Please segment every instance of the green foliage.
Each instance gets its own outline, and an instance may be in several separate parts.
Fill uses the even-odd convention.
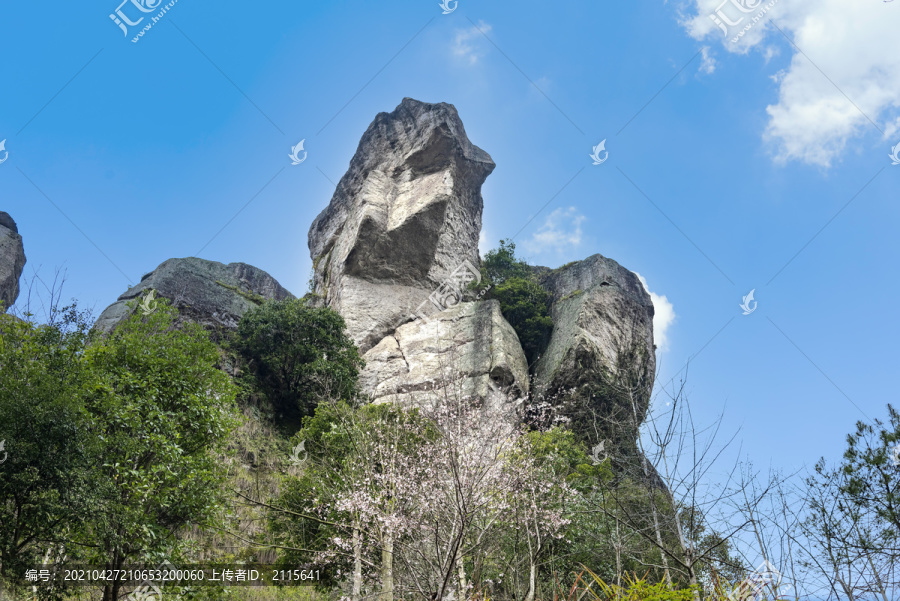
[[[806,501],[809,511],[804,521],[804,530],[814,542],[815,558],[835,573],[859,574],[860,579],[884,578],[879,572],[883,566],[900,566],[900,464],[894,461],[900,458],[900,413],[888,404],[888,424],[876,419],[873,423],[858,422],[855,432],[848,436],[848,446],[841,463],[833,468],[822,458],[806,482],[808,490]]]
[[[89,380],[85,392],[85,408],[90,418],[90,434],[97,443],[94,450],[96,505],[84,527],[83,542],[95,548],[95,562],[118,569],[132,557],[157,560],[177,546],[174,536],[189,526],[210,526],[223,503],[221,483],[225,472],[215,458],[234,423],[233,410],[234,390],[228,377],[217,368],[218,350],[198,324],[186,323],[175,329],[176,310],[162,300],[156,310],[146,317],[135,312],[109,335],[97,338],[85,350],[83,359]]]
[[[312,414],[321,398],[352,398],[356,390],[359,370],[363,363],[354,344],[345,333],[345,324],[342,317],[332,309],[310,307],[303,298],[280,301],[268,301],[246,313],[240,321],[234,343],[238,351],[249,361],[259,388],[282,411],[297,413],[300,417]]]
[[[514,277],[506,280],[492,289],[492,296],[500,301],[501,309],[504,316],[517,333],[529,364],[535,363],[549,342],[553,326],[550,314],[550,294],[532,279]]]
[[[848,446],[841,469],[847,480],[841,491],[852,505],[862,513],[872,513],[884,537],[895,540],[900,539],[900,467],[895,463],[900,458],[900,413],[892,405],[888,405],[889,423],[885,424],[879,420],[875,420],[874,425],[859,422],[855,433],[848,436]]]
[[[292,442],[304,445],[307,456],[301,474],[284,478],[282,492],[274,504],[281,510],[270,513],[269,530],[285,549],[279,560],[286,566],[319,561],[321,557],[329,557],[332,565],[326,572],[328,578],[318,584],[328,589],[340,581],[334,577],[338,570],[347,575],[351,567],[351,559],[345,554],[334,555],[334,537],[351,538],[354,528],[363,529],[358,511],[339,508],[341,499],[350,499],[357,494],[368,499],[374,504],[395,502],[385,485],[389,478],[370,477],[375,473],[383,476],[391,470],[386,463],[401,456],[410,457],[429,440],[438,436],[432,425],[415,410],[407,411],[393,404],[365,405],[354,409],[344,401],[319,403],[313,415],[305,417],[303,427],[295,436]],[[376,563],[372,548],[365,551],[367,563]],[[386,449],[391,457],[383,456]]]
[[[91,500],[90,478],[92,463],[88,453],[87,418],[80,405],[80,393],[85,377],[80,357],[87,341],[87,317],[71,307],[62,311],[60,320],[53,325],[39,325],[0,314],[0,440],[4,447],[0,453],[0,564],[6,575],[36,561],[46,548],[38,549],[36,545],[65,540],[70,531],[90,512]]]
[[[0,556],[4,573],[44,559],[87,562],[116,569],[135,559],[154,561],[178,549],[177,536],[188,528],[209,525],[220,511],[223,498],[221,483],[224,471],[216,459],[231,425],[234,392],[228,377],[217,368],[218,352],[202,327],[189,323],[175,329],[176,311],[162,300],[148,316],[138,310],[106,337],[89,333],[86,315],[72,308],[52,312],[50,323],[41,325],[0,315],[0,439],[6,448],[0,455]],[[106,598],[116,599],[115,583]]]
[[[609,584],[589,569],[585,569],[589,577],[584,589],[590,599],[594,601],[693,601],[696,589],[690,587],[686,588],[679,588],[669,585],[664,580],[653,584],[645,578],[641,578],[634,574],[624,574],[624,584]]]
[[[499,242],[499,247],[487,252],[482,262],[482,274],[483,278],[496,285],[500,284],[509,278],[520,278],[527,279],[531,277],[532,271],[526,262],[515,257],[515,243],[504,239]]]
[[[549,342],[553,324],[550,314],[551,297],[549,293],[540,286],[534,273],[527,263],[515,257],[515,245],[513,241],[501,240],[499,248],[489,251],[482,262],[482,276],[486,283],[492,285],[490,297],[499,300],[503,314],[517,334],[529,364],[534,364]]]
[[[546,431],[531,431],[526,433],[525,437],[529,442],[534,454],[551,465],[554,472],[565,479],[574,488],[582,492],[588,492],[600,483],[610,481],[613,477],[608,461],[596,464],[591,459],[583,443],[577,440],[572,431],[561,427],[554,427]]]

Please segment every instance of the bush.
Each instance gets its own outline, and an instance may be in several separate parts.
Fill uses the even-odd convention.
[[[342,317],[332,309],[309,307],[303,298],[280,301],[268,301],[246,313],[239,323],[235,341],[236,348],[249,362],[259,388],[279,410],[304,416],[312,414],[319,400],[324,397],[350,399],[356,392],[359,371],[363,363],[353,342],[345,333],[345,323]]]
[[[540,355],[546,348],[552,332],[553,324],[550,314],[551,297],[549,293],[541,287],[534,272],[527,263],[515,257],[515,245],[512,241],[500,240],[500,247],[487,253],[482,264],[482,278],[492,285],[490,297],[499,301],[503,315],[516,332],[529,364],[536,362]]]
[[[651,583],[634,575],[625,574],[623,584],[609,584],[590,570],[586,570],[589,576],[589,586],[584,587],[591,601],[694,601],[695,597],[695,588],[678,588],[663,581],[658,583]]]
[[[86,380],[82,360],[88,330],[84,314],[64,308],[62,318],[56,325],[40,325],[0,313],[0,569],[0,590],[4,575],[20,574],[26,566],[36,563],[51,543],[61,541],[91,510],[91,487],[88,482],[94,465],[85,451],[91,440],[87,433],[88,423],[81,404],[80,392]]]
[[[95,476],[92,493],[98,500],[86,523],[82,542],[92,553],[95,564],[118,570],[132,560],[169,555],[180,547],[177,536],[189,528],[210,526],[218,517],[225,498],[222,486],[225,470],[216,460],[235,422],[233,418],[234,388],[227,375],[218,369],[219,351],[199,324],[187,323],[175,328],[177,312],[167,301],[159,301],[160,305],[150,316],[135,312],[109,335],[99,337],[85,349],[83,360],[88,379],[85,389],[85,410],[89,416]],[[120,582],[107,585],[107,593],[115,600]]]

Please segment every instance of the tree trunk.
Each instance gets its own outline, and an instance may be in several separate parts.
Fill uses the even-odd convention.
[[[465,568],[463,559],[461,556],[457,563],[460,592],[458,596],[458,601],[465,601],[468,597],[468,584],[466,580]]]
[[[641,455],[641,465],[650,503],[657,544],[660,550],[661,558],[664,570],[664,574],[667,585],[672,588],[672,580],[668,560],[663,542],[656,504],[656,497],[650,474],[649,462],[639,434],[640,422],[633,393],[629,392],[633,414],[633,426],[638,434],[637,439],[639,451]],[[677,508],[673,501],[672,510],[677,514]]]
[[[641,448],[643,469],[649,493],[652,515],[657,543],[661,553],[661,557],[664,569],[664,574],[667,585],[671,588],[672,582],[667,556],[664,550],[663,542],[655,498],[655,493],[650,482],[650,474],[647,460],[642,447]],[[677,509],[673,501],[672,508],[677,513]]]
[[[353,530],[353,543],[354,563],[351,601],[360,601],[361,597],[362,571],[362,541],[359,529],[355,527]]]
[[[621,552],[622,546],[621,542],[620,527],[619,521],[617,516],[616,523],[616,535],[614,545],[616,561],[616,583],[617,587],[621,587],[622,581],[622,556]]]
[[[700,589],[694,562],[691,556],[689,567],[689,583],[693,588],[693,597],[695,601],[700,601]]]
[[[525,601],[534,601],[535,596],[536,582],[536,566],[535,562],[532,557],[529,562],[530,566],[529,573],[529,587],[528,592],[525,598]]]
[[[386,534],[383,542],[382,551],[381,579],[382,583],[382,590],[380,596],[380,601],[393,601],[393,591],[394,587],[393,572],[393,541],[392,534]]]

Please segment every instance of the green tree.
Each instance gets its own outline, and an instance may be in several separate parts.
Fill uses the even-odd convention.
[[[900,413],[888,404],[888,424],[876,419],[873,423],[858,422],[856,431],[848,437],[848,447],[840,464],[835,469],[828,466],[823,459],[816,465],[815,472],[807,481],[807,501],[810,511],[804,524],[818,560],[829,569],[825,573],[833,574],[845,595],[862,597],[869,594],[884,600],[900,587],[897,568],[900,564]]]
[[[363,363],[353,342],[346,334],[344,320],[339,314],[329,308],[309,306],[304,299],[269,301],[247,312],[240,321],[235,339],[235,346],[250,364],[259,387],[281,411],[298,412],[301,417],[313,413],[320,398],[331,397],[348,399],[355,395],[359,371]]]
[[[88,454],[91,439],[87,435],[87,420],[80,403],[84,374],[80,357],[84,349],[88,330],[85,314],[77,312],[73,306],[54,313],[59,319],[43,325],[0,314],[0,580],[28,564],[39,563],[43,554],[50,549],[55,560],[85,516],[90,514],[92,493],[88,484],[92,466]]]
[[[500,303],[502,313],[516,332],[529,364],[534,364],[549,342],[553,326],[553,322],[550,316],[551,296],[534,280],[514,277],[506,280],[492,289],[492,294]]]
[[[380,580],[383,599],[393,596],[394,547],[410,527],[407,519],[410,505],[418,502],[420,496],[410,493],[410,488],[415,489],[426,466],[418,453],[438,435],[431,423],[414,410],[407,411],[394,404],[365,405],[356,409],[341,401],[320,403],[295,437],[296,442],[302,441],[308,454],[301,475],[287,477],[270,516],[270,529],[285,550],[282,559],[286,566],[306,562],[330,564],[329,576],[339,572],[350,575],[353,600],[360,600],[363,587]],[[326,580],[321,585],[332,588],[336,580]]]
[[[511,240],[501,239],[498,248],[491,250],[486,253],[482,262],[482,274],[483,278],[496,285],[500,284],[509,278],[517,277],[527,279],[532,277],[532,270],[525,261],[516,258],[515,253],[516,245]]]
[[[482,279],[492,286],[490,296],[500,302],[502,314],[517,333],[529,364],[535,363],[550,341],[553,325],[550,314],[551,296],[539,283],[535,271],[525,262],[515,257],[515,242],[501,239],[499,248],[489,251],[482,262]]]
[[[844,461],[841,467],[848,480],[842,490],[857,507],[873,514],[878,520],[888,536],[895,540],[900,539],[900,463],[900,412],[888,404],[889,424],[876,419],[873,425],[859,422],[855,433],[848,436],[848,448],[844,455]]]
[[[109,569],[120,569],[135,560],[153,562],[178,550],[177,536],[189,528],[211,525],[224,502],[222,482],[225,471],[215,458],[233,424],[234,389],[228,377],[217,368],[218,352],[205,330],[191,322],[175,328],[176,310],[163,300],[149,317],[136,312],[107,336],[99,337],[86,348],[83,358],[89,379],[84,400],[91,422],[91,435],[97,440],[95,494],[100,498],[92,510],[82,542],[93,550],[93,560]],[[103,601],[114,601],[119,597],[119,581],[105,587]]]

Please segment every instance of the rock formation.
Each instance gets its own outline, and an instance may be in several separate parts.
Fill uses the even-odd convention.
[[[552,337],[531,372],[515,331],[502,315],[499,302],[472,292],[470,283],[480,281],[478,246],[483,204],[480,187],[495,166],[489,155],[471,143],[453,105],[429,104],[407,98],[391,113],[380,113],[366,131],[327,208],[314,221],[309,232],[309,246],[314,268],[312,302],[340,312],[366,363],[360,375],[361,390],[370,401],[407,403],[442,394],[463,395],[510,419],[520,419],[527,398],[530,415],[546,408],[552,421],[566,423],[590,445],[603,441],[624,459],[636,457],[635,437],[646,412],[655,369],[651,298],[635,274],[600,254],[556,269],[534,267],[538,281],[551,295]],[[166,261],[102,313],[96,327],[108,331],[129,313],[126,304],[151,288],[161,297],[172,299],[184,317],[213,328],[234,328],[245,311],[261,300],[292,297],[267,273],[242,263],[228,265],[190,258]]]
[[[309,246],[314,266],[314,291],[327,305],[345,316],[349,334],[363,353],[411,318],[411,314],[456,270],[467,264],[477,266],[482,207],[481,185],[496,166],[488,154],[470,142],[455,108],[447,103],[427,104],[406,97],[392,113],[379,113],[364,134],[348,170],[341,179],[328,207],[314,221],[309,232]]]
[[[4,312],[17,300],[20,290],[19,281],[26,262],[22,238],[18,232],[17,224],[8,213],[0,211],[0,308],[0,312]]]
[[[102,331],[110,331],[131,313],[126,303],[137,300],[152,289],[156,291],[156,296],[171,300],[178,309],[181,317],[195,321],[212,330],[236,328],[240,317],[249,309],[266,299],[280,299],[295,298],[266,272],[253,266],[242,263],[225,264],[192,257],[167,260],[142,278],[141,282],[124,293],[100,315],[94,327]]]
[[[612,260],[598,254],[553,270],[538,267],[541,285],[552,294],[551,316],[554,326],[549,345],[535,366],[534,381],[535,397],[553,405],[557,416],[567,420],[589,440],[617,436],[602,426],[591,432],[587,425],[596,421],[637,424],[643,421],[655,372],[655,358],[652,327],[654,311],[651,299],[636,275]]]
[[[308,236],[314,268],[314,291],[320,301],[342,314],[367,363],[361,375],[362,391],[376,402],[403,401],[433,386],[449,372],[458,374],[457,390],[512,414],[521,399],[533,392],[532,405],[545,403],[554,421],[569,423],[586,441],[634,444],[634,429],[607,426],[622,419],[634,426],[644,419],[655,367],[652,324],[653,304],[635,274],[599,254],[558,269],[534,268],[542,286],[551,293],[554,327],[550,343],[530,374],[517,336],[502,315],[496,301],[459,302],[479,263],[477,248],[482,209],[481,185],[495,165],[488,155],[471,143],[453,106],[424,103],[407,98],[391,113],[380,113],[368,128],[328,207],[314,220]]]
[[[314,221],[309,231],[309,246],[314,266],[314,291],[324,303],[344,316],[349,334],[364,354],[366,365],[361,375],[362,391],[375,401],[397,400],[402,391],[422,390],[454,371],[462,378],[454,387],[489,404],[507,404],[508,412],[529,390],[526,359],[514,331],[500,313],[498,303],[481,301],[458,305],[470,280],[480,278],[478,248],[483,202],[480,186],[496,166],[487,153],[470,143],[455,107],[446,103],[430,104],[406,98],[392,113],[380,113],[364,134],[348,170],[339,183],[330,204]]]
[[[439,390],[437,394],[451,394],[484,400],[496,414],[512,416],[518,413],[518,404],[528,393],[528,366],[515,332],[502,316],[498,301],[492,300],[463,303],[444,310],[427,321],[415,321],[401,326],[365,354],[366,366],[361,375],[361,388],[379,402],[395,401],[405,403],[408,393],[422,393],[449,385],[450,391]]]

